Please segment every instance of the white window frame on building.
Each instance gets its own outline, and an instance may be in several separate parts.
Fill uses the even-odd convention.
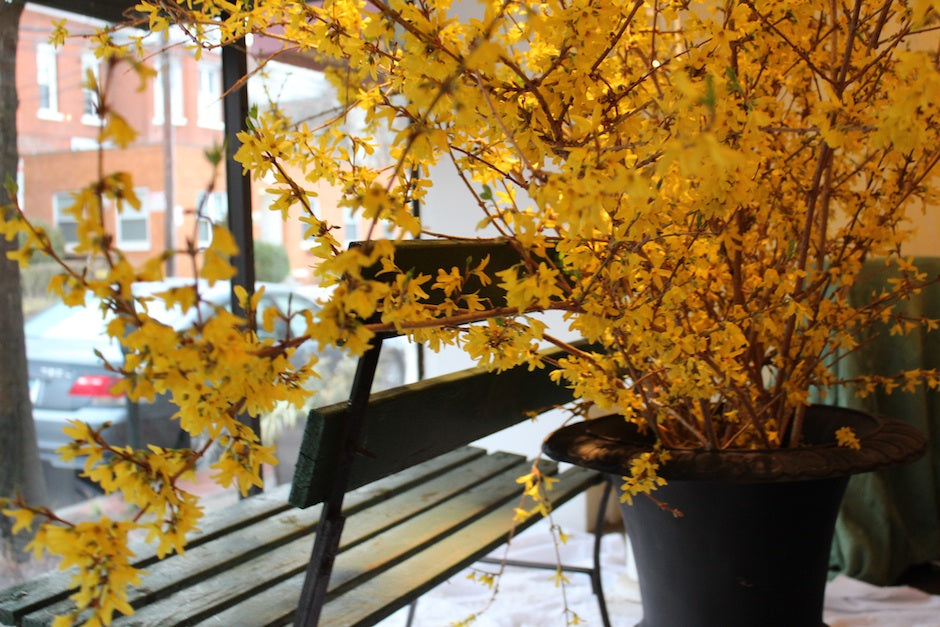
[[[209,246],[212,240],[212,224],[225,224],[227,220],[227,197],[225,191],[213,191],[207,195],[207,191],[200,191],[197,197],[196,207],[197,213],[197,245],[201,248]]]
[[[151,238],[149,203],[149,189],[142,187],[135,187],[134,192],[140,202],[140,207],[136,208],[126,202],[121,203],[120,210],[116,212],[116,234],[117,242],[124,250],[133,251],[146,251],[152,248]],[[130,227],[139,226],[142,221],[144,233],[131,236],[127,233]]]
[[[90,86],[89,81],[89,73],[95,85],[99,85],[100,77],[100,65],[98,60],[94,53],[87,52],[82,54],[81,59],[82,85],[82,123],[96,126],[100,124],[98,112],[98,91]]]
[[[73,151],[84,151],[97,150],[103,146],[95,138],[78,136],[73,136],[70,140],[70,149]]]
[[[212,129],[224,129],[222,102],[222,82],[220,61],[211,56],[208,60],[204,60],[198,65],[199,78],[197,98],[198,110],[197,122],[199,126]]]
[[[187,122],[184,109],[184,91],[183,70],[181,60],[175,56],[171,56],[169,62],[171,92],[170,97],[171,119],[173,126],[184,126]],[[153,81],[154,103],[154,114],[152,122],[155,125],[163,125],[164,118],[163,74],[165,57],[161,56],[157,62],[157,74]]]
[[[77,226],[78,222],[74,215],[64,211],[75,203],[75,199],[74,192],[68,191],[54,192],[52,197],[53,213],[53,223],[56,229],[58,229],[62,236],[65,249],[68,252],[73,251],[78,244]]]
[[[57,121],[63,120],[64,116],[59,110],[57,64],[57,51],[53,45],[46,43],[39,43],[37,47],[36,61],[37,67],[38,109],[37,114],[39,118]]]

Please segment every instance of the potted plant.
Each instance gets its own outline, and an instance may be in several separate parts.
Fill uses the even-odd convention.
[[[937,200],[937,164],[940,159],[940,74],[935,49],[919,49],[920,39],[934,37],[938,16],[930,3],[856,1],[852,3],[605,1],[482,3],[470,18],[447,2],[258,1],[247,5],[210,0],[187,9],[172,3],[141,3],[155,31],[176,20],[200,47],[260,33],[317,59],[339,89],[340,110],[317,126],[290,123],[277,111],[255,112],[237,157],[257,178],[268,181],[277,211],[299,207],[318,261],[315,272],[333,296],[308,322],[306,336],[263,351],[270,363],[253,371],[252,384],[265,393],[255,412],[279,392],[264,382],[275,374],[292,400],[298,397],[296,372],[282,352],[307,339],[361,353],[377,331],[396,329],[431,347],[456,344],[480,363],[496,369],[543,365],[538,348],[546,342],[567,349],[553,376],[573,389],[583,415],[591,408],[616,413],[616,438],[625,428],[648,438],[612,469],[626,475],[624,495],[691,515],[692,507],[654,493],[677,460],[703,450],[709,460],[730,458],[737,479],[757,455],[799,457],[817,436],[839,457],[876,456],[875,465],[907,459],[923,444],[912,435],[911,451],[888,460],[868,438],[884,428],[811,408],[814,392],[841,383],[938,387],[938,372],[916,371],[839,381],[833,367],[859,346],[855,332],[882,320],[901,333],[934,323],[895,312],[895,305],[932,282],[902,253],[914,214]],[[485,256],[424,277],[395,264],[393,238],[499,239],[519,260],[494,272]],[[411,209],[424,201],[442,162],[450,164],[479,214],[479,233],[441,234],[425,228]],[[365,245],[348,249],[338,244],[333,226],[312,208],[310,180],[340,186],[342,206],[372,222]],[[244,406],[243,388],[188,404],[191,428],[229,429],[238,444],[254,449],[225,407]],[[845,297],[873,258],[896,269],[898,278],[863,303]],[[132,351],[173,354],[136,314],[126,312],[118,289],[114,309],[125,316]],[[127,386],[162,385],[157,360],[141,359]],[[565,329],[590,343],[590,350],[565,342],[540,313],[560,311]],[[800,535],[794,514],[781,532],[758,528],[755,537],[765,544]],[[230,477],[258,471],[245,455],[223,464]],[[206,264],[217,278],[220,258],[233,251],[221,235]],[[173,291],[170,304],[192,305],[199,295]],[[809,622],[820,623],[821,595],[813,591]],[[111,291],[135,278],[133,271],[99,287]],[[844,480],[824,488],[838,499]],[[708,492],[705,509],[726,497]],[[497,287],[500,299],[491,299],[480,286]],[[348,124],[352,111],[362,111],[361,125]],[[377,265],[394,279],[369,274]],[[731,510],[732,523],[748,517]],[[387,146],[390,160],[375,158]]]
[[[347,185],[346,203],[369,218],[389,221],[405,233],[420,234],[409,203],[422,200],[430,164],[450,159],[481,213],[481,227],[516,249],[520,263],[491,273],[478,259],[431,276],[412,276],[383,243],[328,255],[317,271],[338,288],[315,333],[321,341],[363,345],[374,330],[354,321],[372,315],[430,345],[452,342],[489,367],[540,366],[537,345],[547,341],[569,349],[555,376],[588,406],[617,413],[610,419],[579,425],[549,441],[547,451],[563,459],[626,475],[624,497],[651,496],[626,510],[639,561],[647,624],[820,624],[832,526],[848,474],[914,458],[924,442],[901,427],[879,425],[856,413],[812,407],[813,394],[840,383],[833,367],[859,346],[858,331],[885,320],[901,331],[927,321],[906,319],[892,308],[936,277],[924,276],[902,253],[911,214],[936,197],[938,71],[935,52],[916,50],[917,39],[931,32],[937,16],[924,7],[859,1],[846,6],[811,3],[501,3],[490,5],[478,21],[460,22],[428,4],[374,2],[375,13],[318,13],[310,28],[328,33],[341,91],[358,86],[346,104],[365,107],[372,129],[400,121],[390,172],[360,167],[355,153],[317,168]],[[846,296],[872,258],[898,268],[900,278],[861,303]],[[560,310],[569,329],[599,348],[587,352],[562,341],[534,313]],[[937,386],[937,372],[911,371],[887,380],[862,376],[851,382],[864,391],[872,384]],[[276,155],[260,149],[257,133],[242,148],[247,167],[264,170]],[[745,554],[740,560],[701,538],[721,533]],[[359,272],[377,261],[400,280],[375,282]],[[506,303],[483,299],[474,279],[503,288]],[[826,467],[810,444],[824,445],[838,463]],[[672,524],[692,540],[660,536]],[[434,291],[444,303],[424,304],[425,293]],[[484,324],[463,324],[489,308]],[[631,444],[630,432],[648,437],[639,448]],[[653,519],[647,532],[633,510]],[[658,550],[663,544],[679,547],[672,557]],[[649,493],[671,478],[666,495]],[[660,508],[685,515],[674,523]],[[344,137],[354,149],[362,137]]]
[[[924,276],[902,252],[912,214],[936,198],[938,70],[935,51],[917,50],[918,38],[930,36],[938,16],[924,6],[858,1],[846,6],[798,3],[501,3],[488,6],[478,20],[458,21],[435,5],[375,2],[365,13],[310,12],[308,27],[351,107],[364,107],[370,132],[399,123],[388,169],[363,166],[364,133],[340,135],[350,149],[339,160],[334,150],[315,167],[321,176],[344,181],[348,206],[413,236],[422,232],[409,207],[424,197],[431,165],[449,159],[480,210],[481,228],[508,243],[520,257],[519,264],[493,272],[478,260],[428,276],[412,276],[382,241],[356,250],[338,251],[324,228],[320,277],[338,288],[311,334],[326,342],[363,346],[373,331],[395,327],[428,344],[454,343],[491,368],[540,364],[536,346],[547,341],[569,349],[556,375],[587,406],[618,412],[615,418],[574,427],[578,438],[604,428],[648,435],[648,449],[621,449],[615,462],[596,459],[612,435],[594,433],[586,451],[548,443],[554,455],[627,475],[624,497],[651,493],[666,477],[683,478],[679,468],[721,464],[722,471],[705,477],[748,482],[746,501],[764,514],[750,533],[731,523],[750,518],[735,508],[717,522],[681,525],[699,535],[725,528],[747,553],[772,538],[778,552],[765,558],[799,565],[777,583],[732,580],[728,588],[760,590],[737,605],[739,624],[752,624],[758,611],[786,624],[819,623],[832,523],[847,474],[912,458],[923,442],[912,435],[903,455],[891,457],[872,439],[887,432],[852,413],[811,408],[812,395],[841,382],[833,368],[859,346],[858,331],[887,320],[899,332],[929,322],[906,318],[893,307],[938,277]],[[684,624],[688,616],[667,613],[678,593],[703,624],[734,624],[717,593],[714,576],[697,606],[677,584],[677,572],[686,571],[694,541],[665,569],[666,592],[653,591],[641,577],[649,624]],[[899,278],[860,303],[846,296],[873,258],[898,269]],[[829,496],[813,541],[803,531],[805,496],[783,497],[794,485],[815,487]],[[269,133],[246,136],[242,162],[259,172],[290,156],[268,151]],[[937,386],[937,372],[910,371],[888,378],[859,376],[851,382],[864,392],[873,384]],[[560,310],[569,329],[599,348],[587,352],[562,341],[534,314]],[[804,446],[832,443],[842,468],[819,470]],[[689,490],[708,510],[727,497],[697,480]],[[642,500],[695,517],[684,496]],[[359,271],[378,262],[399,281],[373,281]],[[799,546],[815,547],[813,574],[792,558]],[[472,280],[504,289],[506,302],[485,299]],[[763,506],[749,493],[755,482],[775,484]],[[378,314],[383,324],[367,327],[355,321]],[[283,196],[301,202],[297,187],[283,186]],[[488,309],[484,324],[463,324]],[[763,475],[747,474],[757,464],[769,471]]]

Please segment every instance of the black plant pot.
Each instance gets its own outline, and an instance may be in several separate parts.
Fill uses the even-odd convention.
[[[672,480],[654,496],[682,512],[682,518],[675,518],[648,498],[634,499],[634,505],[621,507],[637,566],[644,614],[642,627],[678,626],[693,627],[819,627],[822,623],[823,602],[833,528],[848,477],[793,482],[745,484]]]
[[[621,506],[636,561],[644,615],[641,627],[821,627],[832,534],[841,499],[851,474],[912,461],[924,453],[927,440],[909,425],[839,408],[815,406],[808,410],[806,437],[812,446],[774,451],[672,451],[672,458],[660,471],[669,483],[654,493],[657,501],[638,496],[632,506]],[[547,439],[543,449],[551,457],[617,475],[627,474],[631,459],[652,445],[620,416],[611,416],[562,428]],[[835,446],[834,430],[851,425],[862,442],[861,451]],[[675,518],[669,509],[677,509],[682,515]]]

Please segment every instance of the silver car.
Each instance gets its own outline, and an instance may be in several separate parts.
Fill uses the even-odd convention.
[[[126,397],[112,394],[111,389],[119,378],[105,368],[96,351],[110,363],[118,365],[124,363],[120,345],[105,333],[106,323],[96,303],[74,308],[58,303],[35,315],[26,322],[25,328],[31,399],[41,460],[55,467],[75,469],[82,465],[80,459],[67,464],[57,456],[56,449],[70,441],[62,431],[69,420],[80,420],[97,429],[106,423],[111,423],[104,433],[109,443],[120,446],[150,444],[168,447],[188,446],[188,436],[171,417],[177,410],[165,396],[155,398],[154,402],[131,403]],[[324,403],[339,400],[350,385],[354,361],[335,349],[320,352],[319,372],[324,375],[314,386],[323,388]],[[265,284],[265,293],[259,305],[259,313],[273,305],[284,313],[317,308],[316,301],[320,294],[316,289],[276,284]],[[405,357],[402,347],[392,345],[384,348],[373,389],[382,389],[402,384],[405,379]],[[179,330],[194,324],[196,313],[192,311],[185,315],[155,314],[152,308],[150,314]],[[208,302],[228,307],[230,300],[228,284],[218,283],[203,294]],[[304,333],[304,323],[300,317],[293,317],[293,329],[279,328],[274,332],[279,339]],[[293,359],[297,362],[305,361],[316,347],[309,342],[299,348]],[[159,286],[149,286],[148,290],[157,291]]]

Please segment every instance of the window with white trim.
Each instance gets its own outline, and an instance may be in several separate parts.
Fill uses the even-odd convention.
[[[151,248],[149,224],[149,190],[145,188],[135,188],[134,192],[140,202],[140,207],[136,208],[126,202],[121,203],[120,209],[117,213],[117,243],[125,249],[136,251],[147,250]]]
[[[84,53],[81,58],[82,76],[82,122],[86,124],[99,125],[98,108],[98,91],[94,86],[98,85],[100,79],[99,62],[93,53]]]
[[[359,221],[357,216],[350,207],[344,207],[343,210],[344,230],[346,243],[348,244],[359,239]]]
[[[186,124],[184,113],[184,97],[182,63],[178,57],[171,57],[169,62],[170,96],[171,120],[174,125],[181,126]],[[154,91],[154,109],[153,124],[158,125],[164,124],[164,74],[163,76],[165,58],[161,56],[157,64],[157,74],[153,81]]]
[[[53,209],[53,217],[54,225],[62,235],[64,245],[66,251],[71,251],[79,244],[77,230],[78,222],[75,216],[65,210],[75,204],[75,197],[73,192],[68,191],[54,192],[52,199]]]
[[[216,191],[209,193],[201,191],[197,198],[197,244],[201,247],[207,247],[212,242],[212,224],[225,224],[227,220],[227,198],[225,192]]]
[[[199,79],[197,99],[198,107],[198,125],[209,128],[223,128],[222,89],[221,66],[211,61],[202,61],[199,66]]]
[[[39,93],[39,101],[38,116],[42,118],[59,120],[63,117],[59,111],[58,102],[57,55],[55,48],[51,45],[46,43],[42,43],[37,46],[37,81]]]

